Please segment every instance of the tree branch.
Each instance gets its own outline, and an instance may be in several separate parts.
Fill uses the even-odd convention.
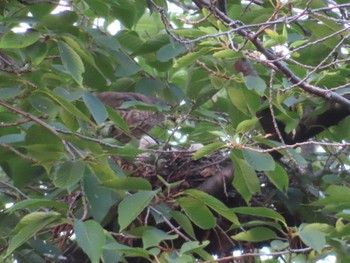
[[[233,20],[226,15],[217,8],[211,4],[209,0],[193,0],[200,8],[205,8],[209,10],[216,18],[222,22],[227,26],[231,27],[236,30],[238,34],[251,42],[261,54],[265,56],[268,61],[272,64],[281,72],[285,75],[285,76],[291,83],[296,84],[305,91],[309,93],[325,99],[329,101],[336,102],[350,110],[350,100],[338,94],[307,83],[303,81],[291,70],[282,62],[278,58],[274,52],[269,50],[264,47],[262,42],[257,38],[255,33],[242,28],[243,23],[241,21],[237,21]],[[308,11],[308,13],[316,12],[315,11]]]

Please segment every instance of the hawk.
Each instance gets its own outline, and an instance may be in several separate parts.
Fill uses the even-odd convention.
[[[100,101],[116,110],[122,117],[129,128],[131,134],[126,134],[125,132],[118,128],[113,125],[108,130],[108,135],[120,141],[125,142],[129,141],[133,138],[137,138],[139,139],[148,132],[159,123],[164,120],[164,114],[160,112],[144,111],[142,110],[129,108],[125,109],[121,109],[120,107],[124,102],[131,101],[138,101],[142,102],[146,104],[154,105],[163,101],[159,99],[154,97],[151,98],[141,94],[129,92],[102,92],[100,93],[96,93],[95,95]]]

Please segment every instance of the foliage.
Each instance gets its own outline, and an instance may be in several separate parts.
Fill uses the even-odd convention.
[[[349,258],[350,204],[349,175],[349,101],[347,97],[349,81],[349,4],[345,1],[312,0],[308,1],[227,1],[227,10],[220,9],[208,1],[116,0],[30,1],[0,1],[1,24],[0,53],[0,234],[0,262],[84,262],[79,252],[92,262],[200,262],[212,260],[213,253],[233,260],[232,251],[239,250],[243,256],[259,258],[261,248],[268,247],[274,257],[268,262],[278,262],[278,256],[287,260],[316,260],[332,254],[345,263]],[[136,109],[164,114],[169,118],[149,132],[154,139],[145,149],[136,138],[127,143],[99,135],[102,126],[111,121],[126,133],[130,132],[120,114],[99,101],[93,93],[104,91],[133,92],[159,98],[166,103],[151,105],[130,101],[122,106],[124,110]],[[120,27],[116,33],[111,30]]]

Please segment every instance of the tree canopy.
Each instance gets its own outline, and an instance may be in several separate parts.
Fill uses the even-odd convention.
[[[255,262],[309,262],[332,256],[342,262],[350,261],[350,187],[349,169],[350,121],[350,33],[350,4],[345,0],[128,0],[7,0],[0,3],[0,262]]]

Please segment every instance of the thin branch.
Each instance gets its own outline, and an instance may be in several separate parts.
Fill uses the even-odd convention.
[[[269,98],[268,103],[269,101],[269,107],[271,115],[274,128],[277,134],[280,141],[284,146],[285,144],[284,140],[277,123],[274,111],[273,104],[273,84],[275,73],[273,69],[271,72],[269,87]]]
[[[39,160],[27,155],[22,153],[13,147],[9,145],[4,143],[0,143],[0,146],[14,153],[20,157],[27,160],[31,161],[35,163],[40,163],[40,161]]]
[[[289,145],[285,145],[273,147],[268,149],[261,149],[255,148],[248,146],[232,143],[231,142],[231,147],[233,148],[242,149],[246,149],[257,152],[262,153],[267,153],[281,150],[292,149],[303,146],[307,145],[311,145],[328,146],[339,147],[350,146],[350,143],[337,143],[323,142],[311,141],[307,141],[305,142],[301,142]]]
[[[150,209],[156,213],[160,216],[161,216],[165,223],[176,233],[186,241],[187,242],[192,240],[189,238],[180,231],[159,211],[153,207],[150,207]]]
[[[7,182],[1,181],[0,182],[0,183],[12,189],[13,189],[20,194],[23,198],[27,199],[31,199],[29,197],[18,188]]]
[[[0,127],[10,127],[17,126],[22,124],[27,123],[31,121],[30,119],[24,119],[13,123],[0,123]]]
[[[231,27],[240,35],[251,42],[260,53],[265,56],[267,60],[271,61],[272,64],[277,67],[279,71],[283,73],[291,83],[296,84],[302,89],[307,92],[330,101],[336,102],[345,107],[350,108],[350,101],[344,97],[338,94],[333,92],[304,82],[291,70],[281,61],[275,61],[278,59],[277,55],[273,52],[265,48],[262,42],[256,38],[256,34],[243,28],[241,21],[237,21],[233,20],[226,15],[215,7],[209,2],[205,0],[195,0],[195,3],[199,6],[204,7],[214,14],[216,18],[227,26]],[[309,11],[307,13],[309,14],[313,11]],[[350,4],[346,4],[347,7]],[[314,9],[313,12],[317,12]]]
[[[281,251],[265,253],[264,252],[256,253],[245,253],[241,255],[234,256],[234,255],[206,261],[198,261],[198,263],[206,263],[217,262],[221,262],[238,259],[242,259],[248,257],[252,257],[269,256],[273,257],[290,254],[299,254],[312,251],[313,249],[314,248],[306,247],[308,248],[297,249],[293,249]],[[325,246],[324,248],[329,248],[329,246]]]
[[[73,160],[74,158],[75,160],[75,156],[74,154],[71,150],[68,144],[65,140],[61,138],[58,132],[51,126],[37,117],[31,114],[13,106],[1,100],[0,101],[0,105],[6,108],[11,111],[16,113],[22,116],[31,120],[45,128],[50,132],[59,138],[63,144],[67,152]]]

